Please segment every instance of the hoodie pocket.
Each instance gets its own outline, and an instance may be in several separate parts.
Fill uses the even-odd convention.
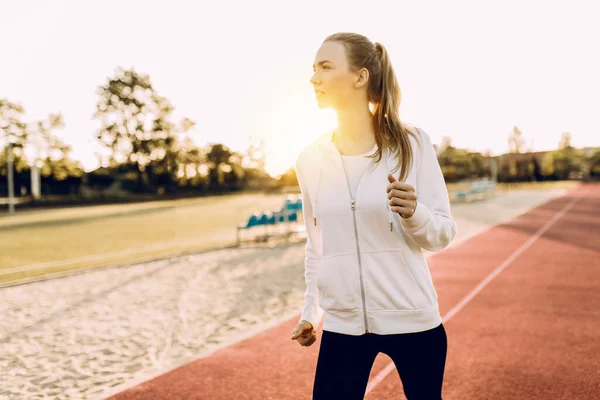
[[[363,271],[367,288],[367,303],[370,310],[415,310],[428,308],[430,305],[424,292],[413,276],[409,267],[401,251],[395,250],[382,250],[378,251],[363,252]]]
[[[317,276],[317,285],[319,292],[319,304],[322,309],[331,313],[357,310],[360,306],[360,292],[357,260],[355,254],[346,254],[323,258]]]

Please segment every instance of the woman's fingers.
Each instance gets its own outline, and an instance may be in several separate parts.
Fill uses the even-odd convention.
[[[406,199],[411,200],[415,200],[416,196],[415,192],[410,191],[406,191],[397,189],[394,189],[388,192],[388,199],[390,199],[394,197]]]
[[[316,340],[316,331],[313,327],[312,329],[307,329],[302,332],[298,335],[297,341],[303,346],[309,346],[315,342]]]
[[[391,206],[395,206],[406,207],[412,209],[413,206],[414,208],[415,201],[402,199],[395,197],[388,201]]]
[[[304,346],[309,346],[313,344],[316,340],[316,335],[311,335],[311,336],[306,338],[302,338],[298,339],[299,343]]]
[[[301,336],[302,332],[300,329],[300,325],[298,325],[294,331],[291,337],[292,340],[296,340],[297,339]]]
[[[302,320],[302,321],[298,323],[293,333],[292,334],[291,339],[294,340],[298,339],[301,336],[307,336],[307,332],[309,332],[314,329],[311,323],[307,321]]]

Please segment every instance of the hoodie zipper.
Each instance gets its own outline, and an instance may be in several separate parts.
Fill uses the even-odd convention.
[[[351,206],[353,218],[355,237],[357,252],[359,268],[359,273],[361,293],[363,309],[364,324],[365,328],[365,333],[369,333],[370,329],[369,328],[367,316],[366,305],[362,272],[362,266],[360,250],[358,238],[358,232],[357,228],[355,211],[356,207],[356,200],[352,196],[352,194],[348,178],[343,165],[343,160],[341,160],[348,188],[348,192],[351,199]],[[356,190],[358,194],[358,186],[364,172],[369,166],[367,166],[363,171],[358,180]]]

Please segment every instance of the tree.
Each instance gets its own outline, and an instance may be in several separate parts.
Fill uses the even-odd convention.
[[[62,181],[70,177],[82,177],[84,172],[81,163],[70,158],[72,147],[50,132],[52,129],[63,126],[62,116],[58,114],[51,114],[47,121],[38,121],[38,130],[41,132],[45,147],[42,152],[43,159],[41,175],[45,177],[51,177],[56,181]]]
[[[70,151],[71,147],[67,145],[61,140],[53,134],[53,130],[65,127],[64,120],[61,113],[50,114],[47,119],[36,121],[35,126],[35,130],[31,137],[37,136],[38,142],[34,143],[39,147],[38,149],[44,157],[46,157],[54,155],[54,158],[64,155]]]
[[[509,136],[508,140],[509,146],[509,153],[519,153],[523,152],[524,148],[525,141],[522,135],[522,131],[515,125],[512,132]]]
[[[109,79],[106,85],[98,87],[99,99],[94,117],[101,121],[101,127],[97,133],[97,139],[112,151],[109,162],[113,167],[120,163],[132,164],[137,174],[137,190],[141,191],[144,186],[144,174],[148,166],[152,164],[151,171],[165,174],[175,180],[178,169],[177,160],[177,134],[190,128],[193,124],[191,120],[184,118],[179,127],[169,120],[174,108],[166,98],[157,94],[152,85],[148,75],[138,73],[134,69],[126,70],[119,68],[114,77]]]
[[[452,147],[452,138],[449,136],[443,136],[442,139],[439,150],[440,153],[444,152],[445,150],[451,147]]]
[[[599,179],[600,177],[600,149],[590,156],[588,161],[589,163],[589,175],[595,179]]]
[[[450,137],[444,136],[438,152],[437,158],[444,176],[447,182],[454,182],[475,177],[480,175],[482,171],[482,159],[480,154],[472,153],[464,149],[458,149],[452,146],[452,141]]]
[[[561,138],[559,144],[559,149],[564,149],[572,147],[571,142],[572,136],[570,132],[562,132],[561,134]]]
[[[233,171],[230,159],[234,153],[229,148],[222,144],[214,144],[206,155],[209,167],[210,184],[215,188],[221,189],[225,181],[225,173]]]
[[[64,167],[56,168],[54,166],[55,161],[64,159],[65,161],[60,164],[75,166],[73,172],[79,177],[82,171],[77,170],[77,164],[68,159],[68,154],[71,150],[71,147],[67,145],[51,133],[55,129],[64,127],[64,119],[60,113],[55,114],[50,114],[47,119],[37,121],[32,125],[32,130],[29,136],[29,148],[31,152],[29,163],[31,179],[31,192],[36,200],[41,194],[41,177],[39,171],[40,166],[45,176],[54,176],[55,172],[58,174],[57,179],[63,180],[70,176],[70,170]]]
[[[572,136],[570,132],[562,132],[559,144],[559,149],[555,151],[554,158],[556,172],[559,178],[562,179],[581,178],[586,170],[586,162],[587,164],[585,153],[582,149],[577,149],[573,147],[571,142]]]
[[[0,133],[1,137],[6,143],[7,175],[8,184],[9,212],[14,212],[14,189],[13,152],[15,148],[20,153],[21,159],[23,156],[23,149],[27,141],[27,124],[22,121],[24,110],[22,105],[8,101],[7,99],[0,99]]]
[[[187,137],[180,142],[180,150],[177,156],[177,161],[179,168],[177,174],[177,179],[181,182],[182,186],[193,185],[199,181],[201,177],[198,177],[201,165],[203,165],[205,161],[205,156],[195,144],[191,138]]]
[[[244,167],[249,168],[255,169],[262,173],[265,172],[265,162],[266,158],[265,147],[265,140],[261,139],[258,146],[254,145],[250,145],[246,152],[246,156],[244,161]]]
[[[551,178],[556,179],[555,158],[555,151],[548,151],[544,156],[542,160],[541,167],[541,171],[544,176]]]
[[[532,157],[531,161],[532,167],[532,173],[535,179],[535,181],[540,181],[543,179],[540,164],[537,159],[538,158]]]
[[[18,103],[14,103],[6,99],[0,99],[0,138],[4,141],[11,144],[13,149],[23,149],[27,141],[27,124],[22,121],[24,113],[24,109],[22,105]]]
[[[467,178],[477,178],[481,177],[490,176],[491,174],[490,168],[484,157],[481,153],[476,152],[472,152],[467,154],[466,160],[467,162]]]

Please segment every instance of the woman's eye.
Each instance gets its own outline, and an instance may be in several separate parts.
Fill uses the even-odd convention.
[[[325,70],[330,69],[332,69],[328,66],[321,66],[322,69],[327,69]],[[317,72],[315,71],[317,70],[313,69],[313,73]]]

